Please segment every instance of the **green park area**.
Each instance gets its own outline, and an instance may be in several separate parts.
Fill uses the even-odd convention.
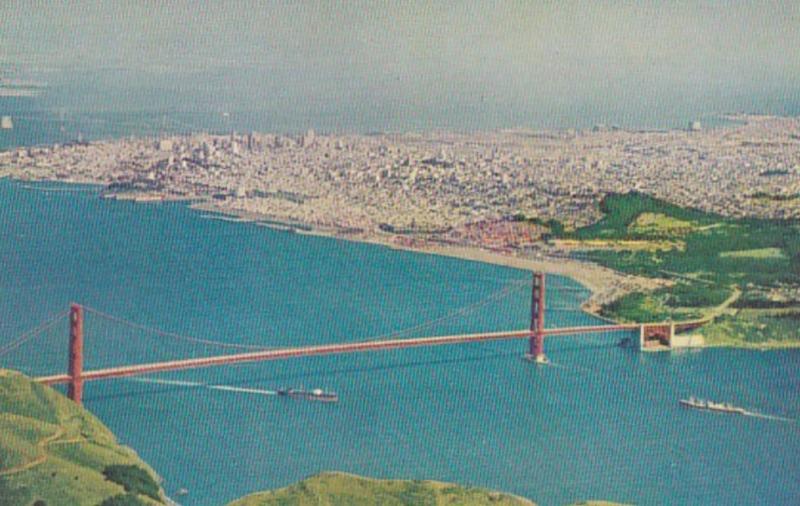
[[[626,273],[669,280],[673,285],[646,293],[631,293],[604,307],[602,315],[624,321],[642,322],[710,319],[709,323],[698,331],[705,336],[707,344],[765,348],[800,345],[800,223],[793,221],[731,218],[692,209],[681,208],[642,194],[608,195],[602,203],[603,219],[589,226],[559,234],[558,239],[569,246],[574,255]]]

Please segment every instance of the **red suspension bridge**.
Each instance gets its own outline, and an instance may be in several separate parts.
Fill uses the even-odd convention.
[[[105,379],[240,363],[287,359],[319,355],[344,354],[418,347],[425,347],[517,339],[529,339],[527,358],[538,363],[545,363],[544,343],[546,337],[551,336],[598,333],[625,330],[639,330],[641,347],[652,343],[669,344],[669,340],[676,330],[676,323],[636,324],[613,324],[551,328],[545,328],[545,310],[546,279],[543,273],[534,273],[531,288],[530,324],[528,329],[424,337],[398,338],[399,334],[428,327],[455,316],[450,315],[401,331],[368,340],[342,343],[292,347],[269,348],[211,341],[155,330],[162,335],[188,340],[200,344],[249,350],[237,353],[136,364],[89,370],[84,370],[84,317],[85,311],[142,329],[154,330],[74,303],[69,310],[69,332],[68,363],[67,373],[36,377],[35,380],[46,385],[68,384],[68,398],[78,403],[82,403],[85,382]],[[7,344],[0,347],[0,357],[36,336],[37,332],[51,327],[66,314],[60,314],[51,321]],[[699,326],[699,322],[678,324],[678,331]],[[500,295],[507,295],[510,290],[503,290]],[[454,315],[464,314],[463,309]],[[498,299],[494,296],[486,299]]]

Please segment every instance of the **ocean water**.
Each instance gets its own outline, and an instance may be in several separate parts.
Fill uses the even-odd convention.
[[[219,505],[253,491],[283,486],[322,470],[339,470],[372,476],[452,481],[514,492],[547,506],[594,498],[641,504],[800,504],[800,423],[681,410],[676,401],[689,394],[729,402],[771,415],[800,420],[800,353],[721,350],[665,354],[642,354],[614,346],[625,332],[605,335],[550,338],[545,345],[554,366],[535,366],[521,359],[527,343],[516,341],[309,358],[204,369],[148,376],[146,382],[124,379],[88,383],[85,405],[159,472],[170,495],[185,487],[190,493],[177,499],[185,505]],[[449,315],[457,316],[418,333],[437,334],[526,327],[529,301],[528,273],[507,268],[210,219],[180,204],[138,204],[98,199],[98,188],[0,180],[0,346],[76,302],[115,316],[177,334],[231,343],[272,346],[352,341],[385,334]],[[215,353],[221,350],[109,321],[89,312],[86,324],[87,368]],[[32,375],[66,370],[66,322],[0,359],[1,367],[18,367]],[[550,285],[574,289],[548,292],[548,327],[595,322],[575,309],[584,295],[572,280],[550,277]],[[327,388],[340,394],[337,405],[297,401],[274,396],[154,382],[166,380],[270,390],[285,387]]]

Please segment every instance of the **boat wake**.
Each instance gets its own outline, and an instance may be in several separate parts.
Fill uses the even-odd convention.
[[[260,395],[278,395],[277,391],[250,388],[238,387],[222,385],[206,385],[206,388],[217,390],[233,392],[242,393],[246,393]]]
[[[747,416],[764,419],[783,422],[792,423],[796,423],[797,420],[789,418],[772,415],[770,415],[754,412],[749,412],[749,411],[743,414]]]
[[[693,397],[692,396],[687,399],[680,399],[679,404],[684,407],[694,409],[719,413],[739,415],[784,422],[796,423],[796,420],[788,418],[751,411],[741,407],[735,406],[729,403],[718,403]]]
[[[160,379],[156,378],[129,378],[129,380],[134,382],[175,386],[179,386],[197,388],[203,388],[222,391],[253,394],[259,395],[274,396],[278,395],[278,391],[222,385],[207,384],[199,382]]]
[[[568,365],[557,363],[550,361],[539,365],[541,365],[570,370],[577,370],[583,372],[590,372],[588,373],[595,372],[591,369],[573,364]]]

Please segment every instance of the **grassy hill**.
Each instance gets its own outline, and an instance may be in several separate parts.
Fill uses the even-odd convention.
[[[534,506],[533,501],[513,495],[480,488],[466,487],[453,484],[434,481],[402,480],[380,480],[339,472],[324,472],[284,488],[253,494],[232,502],[228,506],[370,506],[378,504],[389,506],[439,506],[448,505],[471,506]],[[599,501],[576,502],[574,506],[625,506],[618,503]]]
[[[674,286],[648,293],[633,293],[603,308],[604,315],[618,320],[638,322],[693,319],[714,316],[716,321],[702,330],[708,343],[752,347],[800,346],[800,331],[795,324],[800,318],[800,222],[784,220],[736,219],[692,209],[684,209],[642,194],[607,195],[601,206],[605,218],[590,226],[561,234],[560,241],[579,256],[619,271],[638,275],[672,279]]]
[[[50,388],[36,383],[19,373],[0,369],[0,485],[0,506],[54,505],[97,506],[164,504],[163,493],[157,483],[155,473],[132,450],[117,443],[113,434],[93,415]]]
[[[414,505],[463,505],[530,506],[534,503],[526,499],[503,493],[433,481],[386,480],[370,479],[349,474],[328,472],[320,474],[281,489],[254,494],[233,502],[228,506],[269,506],[276,505],[295,506],[342,505],[363,506],[379,504],[389,506]]]
[[[647,275],[674,273],[720,285],[751,282],[757,285],[769,285],[800,282],[800,223],[790,221],[729,218],[696,210],[681,208],[642,194],[629,193],[621,195],[609,195],[603,200],[601,208],[605,214],[603,219],[592,225],[573,232],[571,238],[583,240],[670,242],[676,246],[667,250],[612,251],[599,249],[591,251],[590,256],[621,271]]]

